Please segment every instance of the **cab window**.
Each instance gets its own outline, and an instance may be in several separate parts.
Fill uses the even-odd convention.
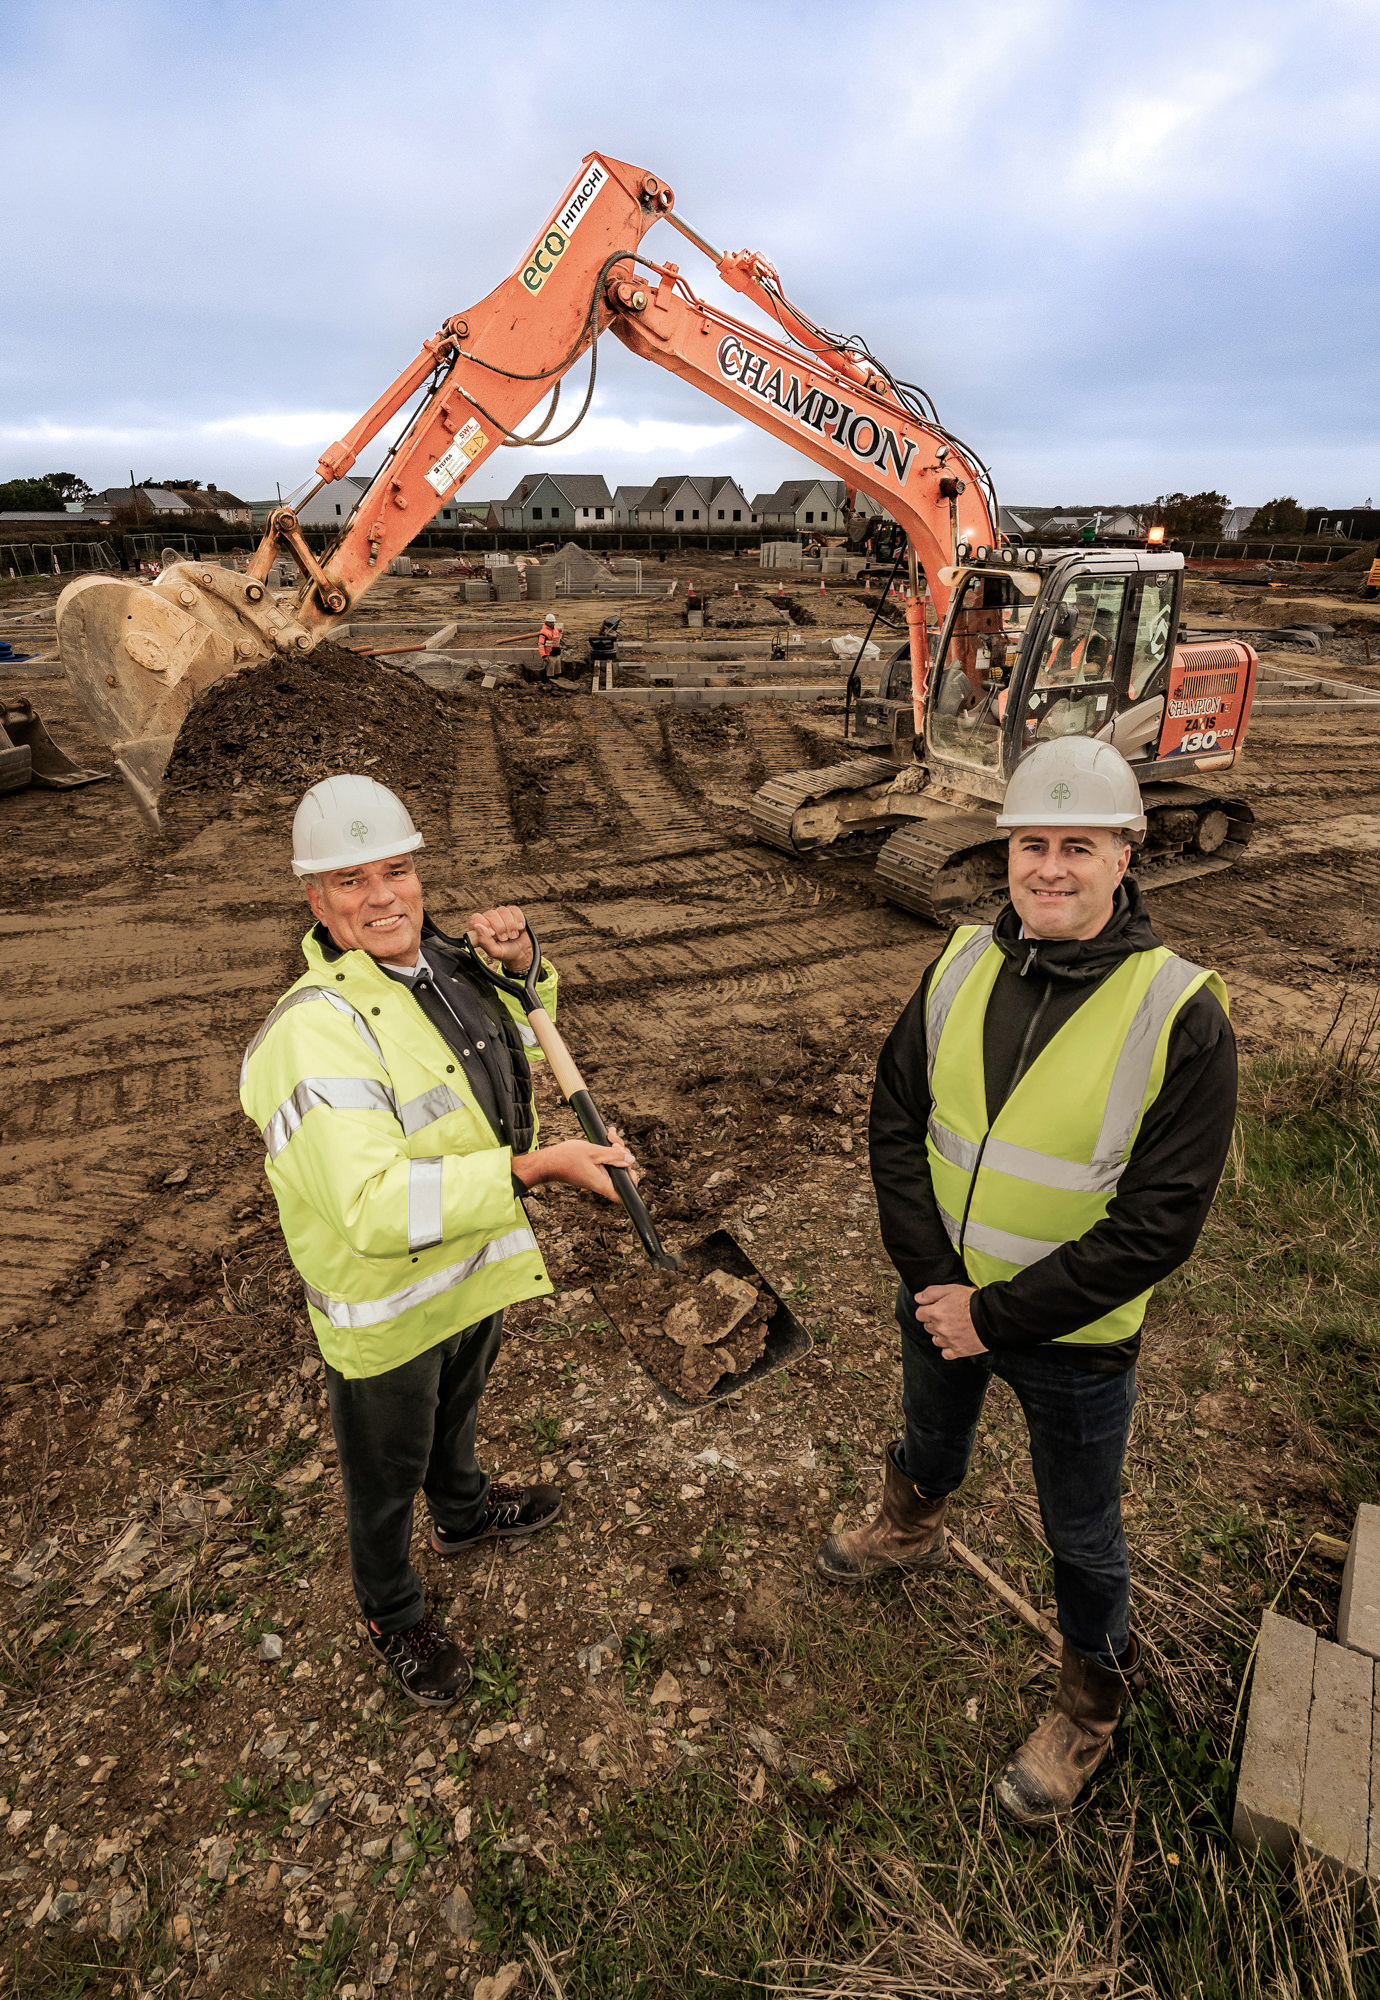
[[[998,770],[1001,764],[1001,734],[1007,691],[1037,597],[1023,593],[1010,575],[970,572],[962,583],[946,634],[944,653],[934,666],[928,728],[930,746],[941,756]]]
[[[1174,582],[1172,575],[1161,578],[1151,576],[1144,580],[1134,635],[1127,692],[1132,700],[1140,700],[1169,654],[1172,637]]]

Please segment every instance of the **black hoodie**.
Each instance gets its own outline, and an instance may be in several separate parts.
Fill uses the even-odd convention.
[[[980,1288],[972,1301],[973,1324],[984,1345],[994,1350],[1035,1348],[1079,1329],[1166,1277],[1189,1257],[1205,1220],[1228,1153],[1236,1106],[1236,1056],[1232,1030],[1216,997],[1201,988],[1181,1010],[1171,1032],[1164,1083],[1144,1119],[1107,1214],[1086,1234],[1012,1277]],[[1133,879],[1127,876],[1117,892],[1110,921],[1094,939],[1066,942],[1025,939],[1009,903],[997,919],[993,937],[1005,956],[984,1018],[983,1045],[987,1111],[990,1123],[1032,1061],[1097,986],[1130,954],[1160,945]],[[929,1110],[925,1013],[931,966],[881,1051],[871,1107],[869,1151],[884,1244],[907,1289],[914,1295],[928,1285],[971,1282],[944,1229],[933,1194],[924,1145]],[[1138,1336],[1114,1345],[1057,1348],[1072,1365],[1103,1372],[1123,1371],[1134,1363]]]

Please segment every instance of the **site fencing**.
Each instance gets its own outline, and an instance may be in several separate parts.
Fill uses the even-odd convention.
[[[117,569],[118,563],[110,548],[103,542],[0,545],[0,577],[51,576]]]

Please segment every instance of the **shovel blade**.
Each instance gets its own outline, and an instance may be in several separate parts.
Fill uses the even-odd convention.
[[[723,1376],[701,1399],[689,1400],[660,1378],[652,1364],[639,1352],[638,1357],[663,1400],[675,1410],[690,1410],[736,1394],[751,1383],[807,1354],[814,1345],[810,1334],[772,1284],[750,1258],[743,1246],[727,1230],[719,1229],[690,1244],[677,1255],[676,1266],[685,1272],[688,1291],[710,1272],[717,1270],[760,1285],[770,1307],[762,1353],[745,1370]],[[619,1316],[615,1287],[612,1297],[600,1293],[601,1303],[617,1325]],[[636,1353],[639,1347],[628,1325],[620,1328]]]

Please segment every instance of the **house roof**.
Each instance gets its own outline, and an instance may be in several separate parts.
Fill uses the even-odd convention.
[[[113,505],[133,505],[135,495],[154,512],[171,513],[190,511],[186,497],[173,489],[141,486],[133,489],[127,488],[106,489],[101,497]]]
[[[528,476],[522,480],[507,498],[494,503],[501,508],[520,508],[528,502],[542,484],[549,480],[571,506],[612,506],[613,498],[602,475],[584,475],[559,472]]]

